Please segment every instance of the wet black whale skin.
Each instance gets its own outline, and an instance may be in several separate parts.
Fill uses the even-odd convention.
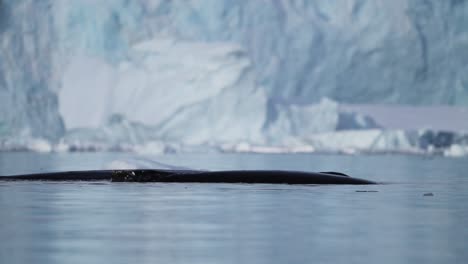
[[[318,173],[312,172],[290,171],[266,170],[241,170],[219,171],[172,170],[146,170],[106,170],[84,171],[55,172],[8,176],[0,177],[0,180],[7,181],[99,181],[126,182],[158,182],[213,183],[248,183],[252,184],[256,183],[273,184],[377,184],[374,182],[357,178],[350,177],[344,174],[335,172],[322,172]]]

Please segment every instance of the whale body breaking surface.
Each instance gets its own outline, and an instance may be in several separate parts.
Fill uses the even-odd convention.
[[[0,177],[0,181],[99,181],[122,182],[150,182],[183,183],[237,183],[260,184],[352,184],[357,185],[376,184],[376,182],[358,178],[351,177],[345,174],[337,172],[314,172],[292,171],[270,170],[238,170],[216,171],[178,170],[142,169],[134,170],[107,170],[75,171],[57,172],[17,175]]]

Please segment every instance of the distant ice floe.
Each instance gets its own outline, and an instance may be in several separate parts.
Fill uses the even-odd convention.
[[[440,131],[429,131],[425,130],[413,131],[372,129],[367,129],[363,130],[358,130],[338,131],[323,133],[312,134],[291,145],[267,146],[246,143],[246,142],[233,145],[224,145],[219,148],[225,152],[243,152],[266,153],[310,153],[314,152],[323,153],[332,153],[353,154],[372,153],[377,154],[392,153],[426,155],[441,155],[449,157],[460,157],[468,155],[468,134]]]
[[[461,157],[468,156],[468,133],[460,133],[422,130],[417,131],[365,129],[358,130],[339,131],[311,134],[306,137],[294,139],[290,138],[282,143],[248,142],[244,141],[236,142],[226,142],[217,144],[209,143],[198,145],[192,145],[179,142],[168,142],[159,140],[147,140],[142,134],[138,141],[133,141],[135,137],[123,137],[121,133],[119,138],[111,140],[112,134],[102,138],[86,137],[98,133],[86,131],[75,131],[73,137],[65,138],[54,144],[42,139],[35,139],[12,141],[0,140],[0,150],[5,151],[63,152],[88,151],[107,151],[130,152],[147,155],[152,154],[197,153],[217,152],[226,153],[252,153],[271,154],[294,153],[319,153],[360,154],[379,154],[392,153],[422,155],[437,155],[449,157]],[[154,167],[155,165],[142,160],[126,164],[116,163],[114,167],[125,168],[144,168],[145,166]]]
[[[443,151],[444,156],[451,157],[459,157],[468,156],[468,146],[464,145],[466,146],[456,144],[452,145]]]
[[[54,151],[57,151],[57,146],[45,139],[39,138],[0,138],[0,151],[31,151],[41,153],[46,153]]]

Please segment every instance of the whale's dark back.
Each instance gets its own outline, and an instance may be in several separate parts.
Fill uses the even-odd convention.
[[[33,174],[0,177],[0,180],[27,180],[50,181],[101,181],[105,180],[115,182],[184,182],[191,183],[243,183],[286,184],[375,184],[375,182],[357,178],[353,178],[341,173],[331,172],[324,172],[316,173],[312,172],[290,171],[264,170],[201,171],[190,170],[98,170],[94,171],[82,171],[60,172]]]

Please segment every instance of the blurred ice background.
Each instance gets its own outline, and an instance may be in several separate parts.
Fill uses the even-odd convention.
[[[63,151],[132,151],[140,153],[205,152],[257,152],[266,153],[317,152],[361,153],[389,152],[461,156],[468,155],[468,1],[450,0],[175,0],[0,0],[0,149],[4,151],[27,150],[46,152]]]

